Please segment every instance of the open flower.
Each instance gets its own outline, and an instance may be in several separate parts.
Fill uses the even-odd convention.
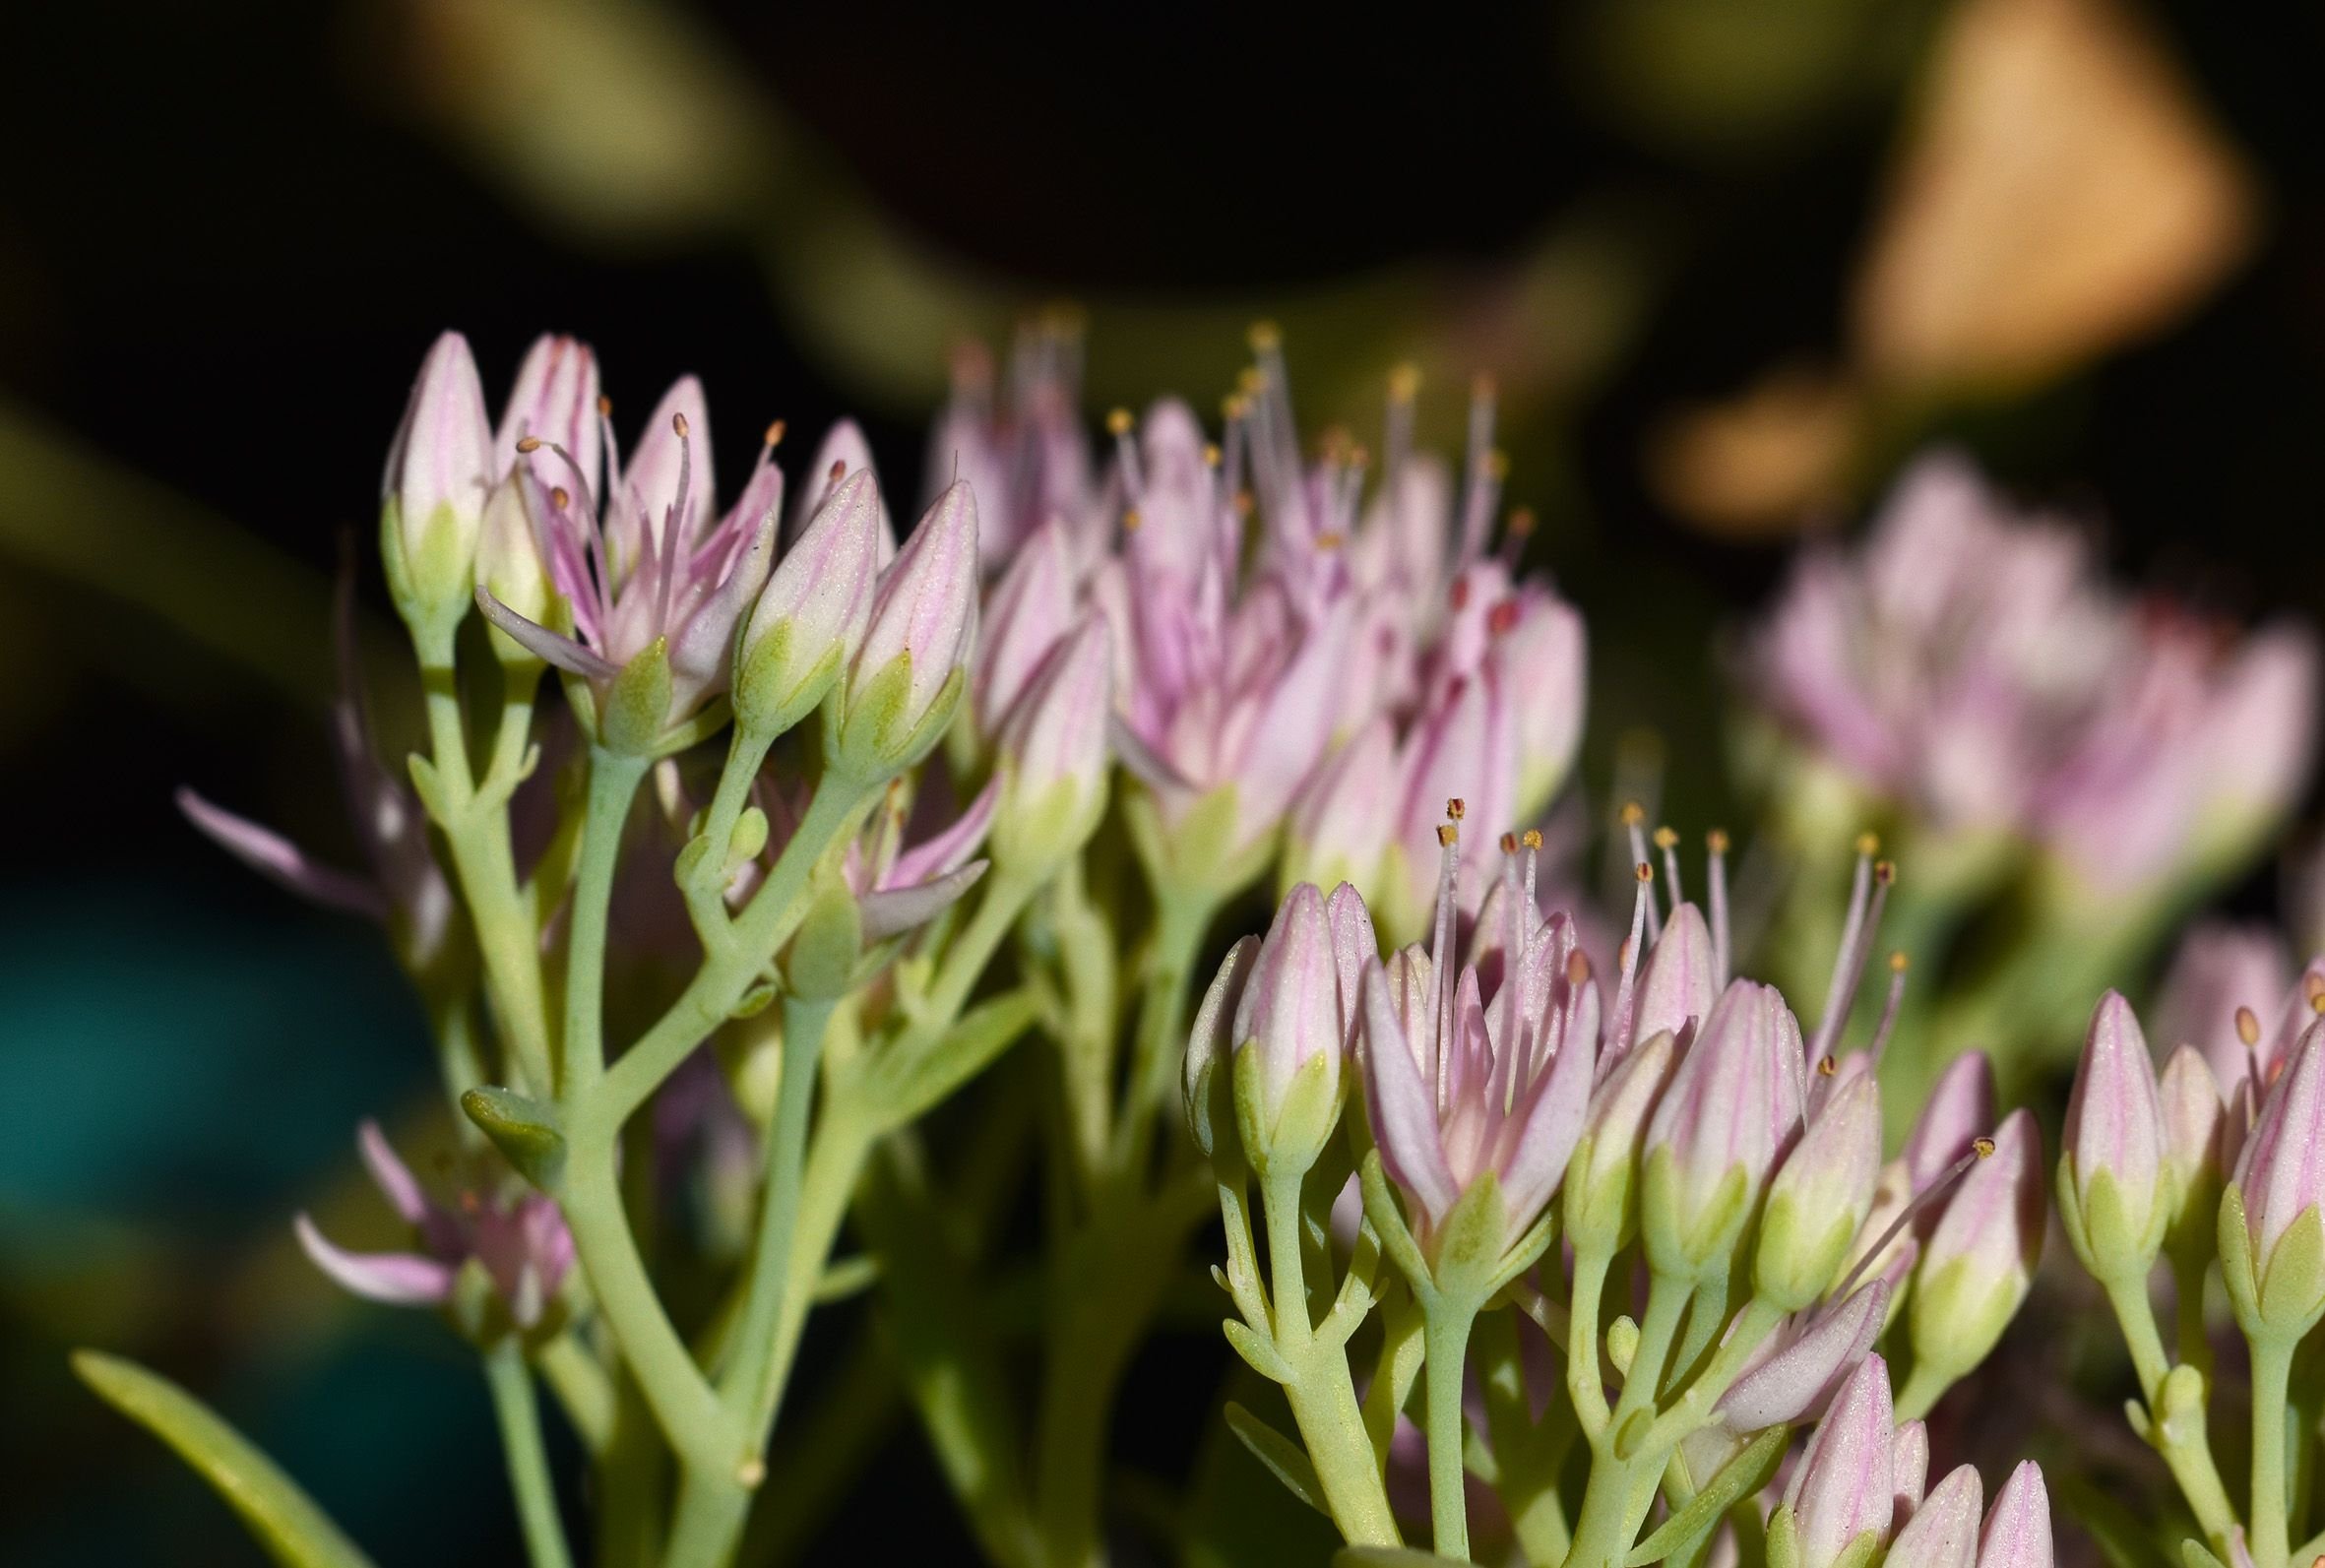
[[[1475,962],[1462,964],[1454,948],[1458,853],[1451,831],[1443,844],[1435,951],[1409,948],[1366,972],[1362,1036],[1369,1109],[1385,1169],[1414,1202],[1422,1240],[1488,1172],[1500,1188],[1505,1244],[1531,1226],[1556,1190],[1580,1136],[1593,1083],[1600,1009],[1598,991],[1565,914],[1540,919],[1528,897],[1504,900],[1503,964],[1489,992]],[[1521,874],[1514,855],[1503,872],[1515,884]]]
[[[471,1189],[452,1208],[434,1203],[389,1145],[376,1123],[367,1120],[358,1127],[358,1148],[375,1186],[415,1233],[417,1251],[359,1255],[328,1241],[303,1212],[293,1224],[301,1246],[318,1268],[353,1294],[390,1305],[445,1306],[452,1302],[461,1272],[472,1264],[480,1269],[519,1330],[537,1327],[571,1268],[574,1255],[572,1238],[553,1200],[530,1190],[513,1199]]]

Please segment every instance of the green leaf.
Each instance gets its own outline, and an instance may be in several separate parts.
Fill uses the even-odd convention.
[[[1776,1474],[1792,1432],[1788,1424],[1766,1428],[1717,1474],[1709,1484],[1628,1554],[1625,1568],[1639,1568],[1682,1553],[1698,1537],[1708,1533],[1731,1505],[1766,1486]]]
[[[462,1109],[524,1177],[540,1191],[554,1193],[560,1181],[568,1150],[557,1109],[506,1089],[486,1086],[469,1090],[460,1098]]]
[[[1287,1385],[1292,1381],[1293,1373],[1269,1339],[1256,1332],[1239,1319],[1223,1319],[1223,1330],[1230,1345],[1253,1370],[1274,1382]]]
[[[946,1098],[1001,1054],[1035,1020],[1037,1005],[1030,991],[1021,988],[990,1000],[968,1013],[931,1047],[911,1061],[898,1064],[874,1099],[887,1125],[900,1126],[913,1120]]]
[[[1244,1407],[1230,1400],[1224,1406],[1225,1420],[1231,1431],[1294,1497],[1319,1513],[1330,1515],[1322,1496],[1322,1486],[1311,1462],[1302,1449]]]
[[[216,1413],[176,1384],[125,1359],[85,1349],[71,1355],[74,1371],[105,1402],[157,1436],[187,1461],[231,1506],[273,1559],[286,1568],[370,1568],[370,1561],[291,1478]]]

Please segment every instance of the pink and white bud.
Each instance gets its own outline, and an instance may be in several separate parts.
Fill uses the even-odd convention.
[[[977,527],[975,502],[964,484],[955,483],[941,494],[878,582],[863,642],[851,661],[845,685],[851,733],[862,706],[877,695],[885,711],[870,716],[877,757],[864,758],[876,768],[894,766],[936,738],[937,706],[974,648],[977,609]],[[898,684],[875,694],[874,684],[884,676]]]
[[[1301,1169],[1312,1163],[1333,1124],[1325,1112],[1336,1111],[1348,1032],[1341,1005],[1338,956],[1323,895],[1313,884],[1300,884],[1284,900],[1255,959],[1234,1017],[1238,1117],[1247,1155],[1263,1173],[1274,1163]],[[1293,1108],[1294,1091],[1308,1085]]]
[[[1785,1506],[1792,1512],[1801,1568],[1830,1568],[1860,1538],[1870,1534],[1879,1541],[1887,1540],[1894,1513],[1893,1411],[1887,1364],[1878,1354],[1867,1354],[1842,1386],[1808,1443],[1785,1492]]]
[[[2244,1029],[2272,1019],[2292,984],[2292,970],[2282,938],[2266,926],[2208,921],[2193,927],[2181,942],[2164,981],[2155,1010],[2158,1039],[2165,1045],[2192,1044],[2203,1053],[2225,1097],[2250,1075],[2258,1041],[2246,1041]],[[2249,1015],[2248,1025],[2239,1026],[2239,1012]]]
[[[1643,1232],[1655,1268],[1684,1276],[1719,1264],[1754,1210],[1771,1170],[1799,1130],[1805,1096],[1804,1049],[1797,1022],[1775,988],[1738,978],[1723,992],[1657,1106],[1646,1135]]]
[[[1784,1311],[1799,1311],[1832,1289],[1852,1244],[1870,1208],[1880,1160],[1881,1105],[1878,1085],[1869,1073],[1860,1073],[1832,1095],[1814,1116],[1771,1182],[1761,1223],[1754,1277],[1759,1292]]]
[[[1777,1425],[1821,1417],[1837,1390],[1872,1349],[1886,1324],[1890,1291],[1883,1282],[1876,1280],[1856,1289],[1841,1304],[1799,1316],[1768,1341],[1748,1371],[1739,1376],[1716,1410],[1729,1430],[1740,1435]]]
[[[1366,724],[1319,770],[1289,820],[1285,872],[1289,880],[1348,881],[1377,894],[1381,890],[1384,862],[1394,826],[1398,799],[1393,727],[1385,716]]]
[[[769,735],[786,729],[819,703],[861,644],[869,624],[878,555],[879,509],[876,483],[867,470],[838,483],[777,565],[753,608],[738,649],[734,697],[737,722],[746,729]]]
[[[1929,1441],[1925,1421],[1913,1419],[1901,1423],[1895,1432],[1892,1451],[1894,1497],[1893,1529],[1904,1527],[1922,1503],[1929,1460]]]
[[[1006,868],[1051,867],[1081,848],[1102,816],[1107,794],[1108,727],[1112,713],[1111,657],[1105,625],[1092,615],[1050,652],[997,735],[1001,800],[993,831],[995,858]]]
[[[1235,1047],[1234,1023],[1262,940],[1248,935],[1231,946],[1206,992],[1191,1027],[1183,1068],[1185,1106],[1192,1136],[1207,1157],[1215,1155],[1222,1129],[1232,1126],[1233,1110],[1218,1069],[1231,1061]]]
[[[1884,1560],[1884,1568],[1977,1568],[1983,1499],[1981,1479],[1975,1466],[1964,1465],[1958,1467],[1929,1491],[1897,1534]]]
[[[2160,1250],[2170,1208],[2164,1167],[2164,1126],[2153,1064],[2136,1017],[2122,995],[2110,990],[2102,998],[2090,1026],[2066,1114],[2061,1191],[2062,1215],[2070,1240],[2088,1268],[2102,1279],[2143,1277]]]
[[[1952,1195],[1918,1258],[1912,1294],[1912,1341],[1917,1356],[1958,1378],[1984,1358],[2027,1294],[2043,1244],[2045,1222],[2040,1139],[2031,1113],[2023,1108],[2006,1117],[1991,1136],[1992,1151],[1974,1163]]]
[[[798,540],[841,484],[857,473],[870,477],[874,486],[876,528],[873,534],[876,570],[884,571],[898,554],[896,533],[884,493],[880,491],[869,443],[854,420],[843,418],[832,426],[809,466],[784,531],[786,547]]]
[[[593,488],[597,484],[601,447],[600,387],[595,355],[587,345],[569,336],[544,335],[534,341],[522,363],[493,441],[489,477],[497,481],[520,467],[545,487],[571,483],[576,475]],[[539,443],[531,453],[519,453],[519,442]]]
[[[2047,1493],[2040,1467],[2030,1460],[2018,1465],[2000,1490],[1986,1519],[1977,1557],[1977,1568],[2051,1568],[2054,1554]]]
[[[1015,551],[989,598],[971,682],[977,726],[981,734],[992,735],[1049,652],[1074,626],[1078,609],[1075,574],[1063,520],[1053,519],[1037,527]]]
[[[1537,819],[1566,780],[1579,745],[1587,701],[1587,642],[1583,620],[1573,607],[1545,591],[1522,588],[1514,625],[1497,641],[1488,657],[1493,678],[1506,689],[1514,722],[1517,771],[1512,820],[1526,822]]]
[[[1681,903],[1672,912],[1640,971],[1638,998],[1630,1045],[1666,1030],[1684,1043],[1695,1038],[1691,1025],[1699,1029],[1717,1001],[1718,978],[1711,932],[1698,909],[1691,903]]]
[[[2240,1153],[2232,1181],[2240,1194],[2252,1283],[2272,1282],[2271,1270],[2279,1244],[2296,1224],[2317,1225],[2320,1206],[2325,1200],[2325,1021],[2314,1021],[2302,1035],[2290,1065],[2271,1088]],[[2235,1272],[2230,1274],[2231,1299],[2237,1295]],[[2224,1204],[2221,1227],[2228,1229],[2229,1212]],[[2309,1292],[2302,1290],[2299,1305],[2306,1306]],[[2224,1233],[2224,1268],[2229,1240]],[[2325,1300],[2325,1285],[2317,1294]]]
[[[1995,1086],[1990,1062],[1982,1051],[1962,1052],[1941,1073],[1908,1137],[1903,1153],[1911,1192],[1918,1194],[1971,1152],[1975,1141],[1994,1126],[1997,1114]]]
[[[1617,1058],[1594,1092],[1566,1179],[1564,1216],[1567,1237],[1580,1249],[1610,1256],[1630,1239],[1636,1228],[1638,1176],[1647,1124],[1668,1082],[1678,1051],[1673,1035],[1659,1032]]]
[[[2171,1232],[2202,1247],[2207,1258],[2213,1242],[2214,1213],[2226,1173],[2225,1145],[2227,1114],[2220,1089],[2204,1057],[2194,1045],[2182,1044],[2172,1052],[2158,1083],[2163,1134],[2164,1164],[2168,1185]]]
[[[490,429],[477,371],[466,339],[449,331],[438,338],[424,359],[388,457],[382,484],[385,523],[383,542],[391,589],[406,622],[445,637],[466,613],[472,590],[471,578],[493,464]]]

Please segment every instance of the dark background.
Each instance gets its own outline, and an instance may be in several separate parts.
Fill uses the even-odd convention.
[[[1264,13],[1242,7],[1110,8],[495,4],[537,70],[560,75],[570,16],[618,11],[707,62],[716,87],[659,78],[650,106],[734,105],[745,129],[688,150],[706,190],[646,214],[591,162],[549,198],[505,144],[513,110],[463,43],[458,0],[437,4],[27,7],[11,18],[0,72],[0,1473],[11,1477],[0,1556],[11,1562],[254,1561],[231,1520],[170,1459],[72,1384],[61,1355],[77,1342],[125,1349],[189,1382],[281,1457],[383,1562],[505,1563],[516,1551],[480,1383],[431,1320],[343,1304],[291,1252],[285,1216],[320,1192],[353,1194],[347,1138],[359,1114],[426,1102],[427,1054],[417,1015],[368,931],[295,908],[194,839],[168,804],[181,781],[345,854],[321,733],[323,588],[349,527],[366,543],[379,465],[420,351],[444,325],[470,333],[495,402],[531,337],[552,327],[588,336],[632,418],[681,369],[706,378],[730,493],[752,430],[779,414],[807,440],[843,409],[864,418],[886,473],[911,487],[942,368],[941,342],[902,300],[834,306],[809,266],[828,237],[875,220],[927,271],[978,291],[952,331],[993,333],[1012,309],[1074,298],[1091,309],[1092,416],[1196,362],[1216,371],[1184,392],[1209,408],[1238,363],[1237,322],[1282,311],[1307,407],[1362,408],[1388,359],[1327,304],[1351,281],[1414,338],[1443,329],[1576,224],[1618,230],[1606,347],[1514,403],[1512,495],[1543,509],[1542,554],[1593,618],[1596,745],[1638,721],[1664,730],[1683,803],[1720,800],[1712,634],[1772,584],[1786,540],[1700,528],[1661,500],[1644,453],[1673,408],[1733,396],[1773,363],[1842,351],[1851,280],[1946,6],[1768,5],[1708,105],[1676,59],[1723,42],[1708,1],[1647,7],[1669,25],[1640,44],[1596,6]],[[2159,328],[2123,337],[2026,386],[1926,400],[1911,435],[1963,439],[2014,485],[2081,508],[2105,529],[2120,570],[2237,613],[2325,607],[2318,499],[2325,476],[2325,29],[2312,13],[2185,5],[2138,10],[2252,175],[2259,228],[2249,254]],[[1119,1447],[1132,1465],[1175,1477],[1212,1395],[1216,1338],[1193,1330],[1157,1347],[1133,1377]],[[967,1542],[908,1422],[851,1513],[887,1546],[966,1560]],[[1495,315],[1479,349],[1587,325]],[[572,136],[620,127],[626,100],[583,92]],[[901,366],[853,352],[893,309]],[[1831,513],[1857,512],[1883,465],[1868,462]],[[1157,353],[1158,321],[1195,345]]]

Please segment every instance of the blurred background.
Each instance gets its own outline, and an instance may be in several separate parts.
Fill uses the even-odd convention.
[[[346,1158],[360,1114],[432,1114],[421,1020],[371,931],[295,906],[185,830],[169,802],[178,784],[348,854],[323,733],[329,583],[347,533],[368,547],[379,468],[420,352],[445,325],[471,336],[494,399],[538,330],[593,339],[612,397],[634,416],[681,370],[700,372],[725,430],[861,417],[890,482],[913,490],[953,346],[1063,308],[1085,323],[1091,415],[1172,389],[1207,408],[1231,385],[1254,317],[1280,321],[1308,422],[1375,429],[1390,365],[1421,365],[1423,427],[1450,445],[1477,373],[1498,386],[1511,497],[1541,517],[1534,547],[1591,619],[1594,788],[1626,731],[1662,735],[1673,821],[1710,821],[1725,803],[1716,633],[1764,597],[1800,531],[1850,525],[1913,447],[1953,439],[2014,488],[2087,517],[2121,572],[2233,615],[2325,610],[2325,103],[2320,14],[2098,0],[1618,0],[1421,12],[1384,29],[1346,9],[764,6],[697,0],[390,0],[297,6],[222,0],[203,8],[94,3],[24,9],[0,65],[0,1472],[16,1476],[0,1539],[8,1563],[256,1561],[235,1524],[173,1460],[72,1383],[63,1350],[96,1343],[183,1378],[281,1458],[383,1563],[503,1563],[516,1551],[481,1385],[466,1352],[425,1316],[354,1308],[295,1255],[285,1218],[311,1203],[354,1241],[384,1223]],[[877,1478],[820,1500],[856,1517],[862,1549],[967,1560],[944,1491],[893,1399],[872,1404]],[[1184,1480],[1225,1355],[1198,1324],[1150,1350],[1125,1395],[1124,1461],[1169,1486]],[[379,585],[364,580],[381,655],[392,654]],[[720,443],[731,494],[747,443]],[[2273,903],[2265,872],[2237,900]]]

